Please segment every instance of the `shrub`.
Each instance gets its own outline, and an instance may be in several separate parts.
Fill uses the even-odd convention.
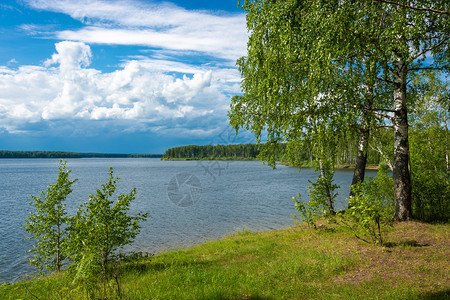
[[[376,177],[366,179],[365,181],[352,186],[353,195],[348,200],[348,209],[342,216],[342,222],[352,230],[356,237],[370,243],[383,244],[383,237],[391,226],[393,221],[394,205],[394,197],[393,180],[387,173],[386,168],[380,168]]]
[[[112,277],[117,278],[111,264],[118,256],[117,250],[126,245],[132,242],[140,231],[140,221],[145,221],[149,214],[138,213],[136,216],[129,216],[128,213],[131,203],[135,198],[136,189],[134,189],[128,194],[119,194],[116,201],[110,199],[115,192],[119,177],[114,178],[112,168],[110,168],[108,182],[101,184],[101,189],[97,189],[96,195],[90,195],[90,199],[79,207],[77,215],[71,218],[69,239],[70,237],[69,249],[70,257],[73,261],[72,270],[75,270],[75,282],[90,284],[93,280],[103,282],[104,288],[104,297],[107,294],[106,287],[111,284]],[[89,285],[85,285],[89,295],[93,292]]]
[[[325,164],[325,167],[314,183],[310,181],[308,182],[312,184],[308,187],[310,201],[306,203],[301,200],[301,194],[293,198],[296,210],[300,213],[301,218],[307,223],[316,227],[314,222],[317,218],[334,214],[334,200],[337,195],[338,194],[333,191],[340,187],[333,183],[334,170],[330,164]]]
[[[106,184],[102,183],[95,195],[90,195],[89,201],[79,206],[76,216],[70,217],[66,215],[64,200],[72,191],[71,186],[76,180],[69,180],[70,170],[66,172],[66,162],[60,162],[58,178],[55,184],[50,184],[46,192],[42,192],[40,197],[32,196],[36,210],[27,218],[28,222],[24,226],[26,231],[30,233],[38,241],[29,252],[38,252],[31,261],[40,271],[44,269],[60,271],[63,259],[71,262],[70,268],[73,272],[73,282],[80,285],[86,292],[89,298],[104,298],[113,294],[108,292],[112,286],[116,287],[116,296],[120,297],[120,290],[118,278],[118,266],[117,262],[122,258],[117,251],[122,247],[132,242],[140,230],[140,221],[145,221],[149,214],[139,213],[133,217],[128,214],[131,202],[135,199],[136,190],[134,189],[128,194],[119,194],[116,201],[111,200],[117,185],[118,177],[114,178],[112,167],[109,171],[109,178]],[[103,283],[103,292],[98,292],[98,286]]]

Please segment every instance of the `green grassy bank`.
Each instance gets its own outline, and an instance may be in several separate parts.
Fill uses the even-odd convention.
[[[447,299],[450,295],[450,245],[448,224],[427,224],[416,222],[404,222],[396,225],[387,238],[388,248],[366,244],[355,238],[345,229],[326,224],[316,229],[309,228],[304,224],[287,229],[258,233],[239,233],[217,241],[212,241],[190,248],[166,253],[122,264],[120,284],[123,299],[399,299]],[[69,278],[61,273],[39,279],[1,286],[0,299],[82,299],[86,296],[81,289],[71,286]]]

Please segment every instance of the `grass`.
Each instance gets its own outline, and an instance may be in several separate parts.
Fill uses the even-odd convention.
[[[397,223],[387,238],[388,243],[383,247],[366,244],[356,239],[345,229],[332,225],[324,224],[317,229],[309,228],[304,224],[287,229],[258,233],[244,231],[217,241],[212,241],[190,248],[166,253],[125,263],[121,267],[120,285],[123,299],[446,299],[450,297],[449,224],[428,224],[416,222]],[[74,287],[65,273],[1,286],[0,299],[82,299],[86,296],[83,291]]]

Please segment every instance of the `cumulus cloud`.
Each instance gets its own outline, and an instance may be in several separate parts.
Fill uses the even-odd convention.
[[[212,71],[211,70],[202,74],[196,73],[191,80],[185,74],[182,79],[178,79],[172,84],[165,87],[162,93],[170,102],[174,102],[178,100],[187,102],[197,95],[199,91],[205,88],[210,86],[211,81],[211,77]],[[182,97],[180,100],[180,96]]]
[[[120,130],[164,130],[168,131],[172,128],[181,128],[185,131],[193,130],[193,134],[204,134],[218,129],[215,127],[225,119],[229,98],[226,89],[232,89],[233,80],[227,83],[219,82],[225,72],[223,69],[208,69],[200,66],[188,68],[182,64],[179,65],[180,70],[191,70],[182,76],[170,75],[159,69],[152,68],[159,63],[150,59],[126,61],[123,66],[114,72],[106,73],[89,67],[93,56],[89,46],[81,42],[62,41],[55,45],[56,51],[42,66],[22,66],[15,70],[0,66],[0,127],[10,132],[17,131],[29,124],[43,122],[55,122],[65,119],[68,123],[75,121],[94,126],[96,121],[109,121],[110,126],[121,126]],[[235,78],[235,70],[231,71],[230,78]]]
[[[91,50],[89,46],[83,43],[79,42],[67,41],[63,41],[55,45],[57,53],[53,54],[51,59],[47,60],[44,64],[45,66],[49,66],[53,64],[60,64],[60,68],[66,72],[72,69],[77,69],[84,66],[89,66],[91,61],[92,55]]]
[[[58,131],[63,134],[90,135],[107,130],[123,132],[144,131],[150,130],[172,135],[188,135],[207,136],[221,131],[227,124],[227,113],[231,96],[240,92],[240,75],[235,65],[236,58],[244,55],[248,36],[245,26],[245,14],[220,13],[201,10],[187,10],[167,2],[128,0],[22,0],[32,10],[56,12],[67,15],[80,22],[78,27],[65,28],[55,23],[47,24],[23,24],[17,27],[35,38],[60,40],[55,45],[55,53],[41,64],[32,66],[22,66],[12,61],[6,66],[0,66],[0,129],[9,132]],[[95,50],[115,45],[140,46],[130,57],[125,52],[111,67],[115,70],[106,72],[92,67],[96,61],[96,55],[89,45],[96,45]]]

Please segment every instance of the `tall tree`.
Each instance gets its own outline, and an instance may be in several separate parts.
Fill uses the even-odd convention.
[[[384,84],[376,84],[376,76],[382,68],[376,60],[380,54],[376,51],[369,49],[359,39],[363,33],[353,21],[358,17],[358,12],[336,1],[311,1],[246,1],[243,6],[247,13],[247,25],[251,34],[248,45],[248,55],[237,61],[243,78],[242,87],[245,95],[233,97],[230,116],[231,123],[237,130],[241,126],[253,130],[259,140],[266,129],[268,144],[275,147],[278,142],[295,142],[306,132],[317,134],[316,130],[311,130],[311,124],[318,120],[332,124],[341,124],[337,128],[349,125],[357,132],[359,139],[358,153],[354,175],[353,184],[363,180],[366,163],[370,128],[377,119],[373,112],[372,106],[384,107],[379,102],[384,98]],[[319,150],[324,147],[313,147],[320,166],[323,158]],[[350,50],[348,45],[357,43],[358,47]],[[325,173],[324,169],[320,168],[321,174]],[[270,161],[274,157],[265,157]]]
[[[308,125],[308,117],[320,113],[328,114],[327,118],[338,119],[342,121],[361,116],[361,122],[351,122],[359,131],[361,150],[359,155],[357,172],[365,163],[366,141],[373,121],[379,117],[384,118],[385,126],[393,126],[395,143],[393,167],[396,205],[395,219],[406,220],[411,218],[411,183],[410,179],[407,110],[407,85],[408,75],[425,68],[435,68],[448,67],[448,19],[445,14],[438,14],[425,10],[412,10],[386,3],[368,0],[364,1],[274,0],[257,1],[247,0],[242,7],[247,11],[247,26],[250,32],[247,56],[237,60],[243,79],[242,86],[244,95],[233,97],[230,116],[231,124],[237,129],[242,126],[253,131],[259,140],[266,130],[268,145],[274,145],[278,141],[292,141],[299,137]],[[446,1],[418,1],[421,6],[446,7]],[[312,98],[329,109],[309,110],[307,104]],[[387,92],[391,93],[393,101],[389,108],[385,102]],[[362,180],[364,172],[355,173],[355,182]],[[426,61],[423,55],[432,53],[433,61]],[[362,85],[366,91],[359,91]],[[331,98],[335,101],[322,101]]]
[[[448,14],[450,3],[446,1],[422,0],[415,1],[413,6],[410,1],[367,1],[365,10],[377,10],[386,16],[380,24],[383,34],[379,40],[374,42],[369,36],[366,41],[373,47],[385,51],[386,78],[380,79],[393,85],[393,108],[391,120],[394,130],[394,152],[393,173],[396,208],[394,217],[398,220],[408,220],[412,218],[411,197],[412,190],[410,169],[408,123],[408,94],[409,81],[416,72],[432,69],[449,70],[449,56],[448,52],[450,33],[450,21]],[[438,13],[443,11],[448,13]]]

